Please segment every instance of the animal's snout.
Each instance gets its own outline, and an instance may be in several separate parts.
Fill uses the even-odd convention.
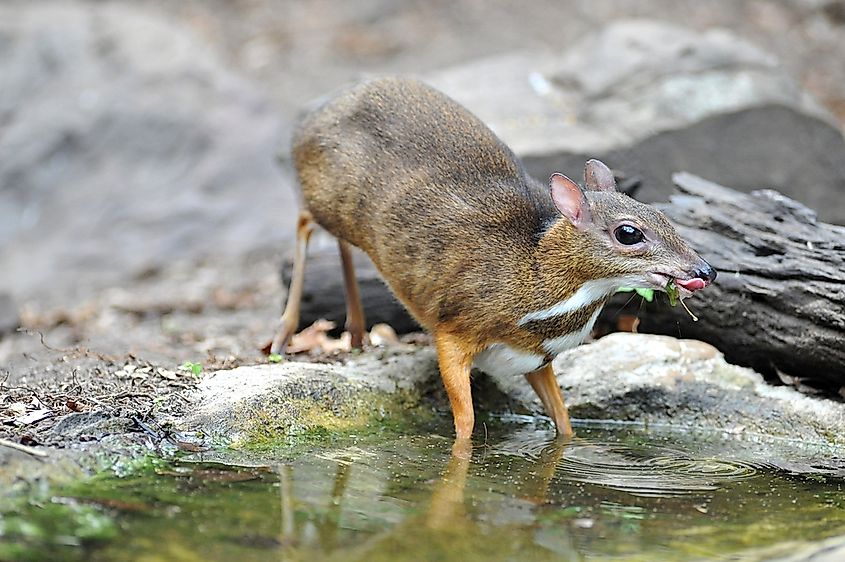
[[[717,278],[717,273],[709,263],[703,261],[701,266],[694,271],[693,276],[701,279],[705,282],[705,286],[710,284]]]

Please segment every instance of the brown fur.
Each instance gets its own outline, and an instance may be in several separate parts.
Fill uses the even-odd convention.
[[[590,176],[593,183],[610,181],[611,189],[586,192],[592,227],[580,230],[557,211],[546,186],[529,177],[516,157],[481,121],[445,95],[415,80],[389,78],[363,83],[346,90],[303,118],[294,136],[293,153],[305,205],[316,222],[338,238],[361,248],[369,255],[392,290],[422,325],[434,333],[441,355],[457,355],[454,368],[440,365],[448,388],[452,378],[465,378],[474,355],[494,342],[541,354],[543,340],[578,330],[603,301],[564,316],[519,326],[517,321],[529,312],[545,309],[571,296],[585,281],[648,271],[657,261],[674,271],[687,271],[698,258],[677,235],[662,213],[612,190],[612,176]],[[607,229],[622,216],[653,231],[662,242],[639,255],[620,253],[609,241]]]

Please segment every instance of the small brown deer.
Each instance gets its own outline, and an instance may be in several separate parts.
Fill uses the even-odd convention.
[[[474,423],[469,374],[473,366],[487,372],[526,377],[561,434],[572,434],[568,414],[550,363],[557,354],[582,342],[589,333],[605,301],[621,287],[664,288],[673,280],[683,297],[710,284],[716,275],[712,267],[685,243],[660,211],[617,192],[613,174],[601,161],[589,160],[585,170],[585,191],[564,175],[554,173],[546,186],[529,177],[516,156],[480,120],[450,98],[417,80],[386,78],[357,84],[303,117],[293,138],[293,155],[304,203],[298,224],[294,267],[288,300],[271,352],[280,353],[297,328],[307,243],[315,222],[338,239],[347,296],[347,326],[355,346],[363,345],[365,323],[348,244],[356,246],[368,254],[391,289],[421,325],[433,333],[441,375],[451,403],[458,439],[470,438]]]

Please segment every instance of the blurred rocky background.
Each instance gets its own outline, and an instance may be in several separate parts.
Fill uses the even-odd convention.
[[[264,0],[2,1],[0,9],[0,290],[21,306],[43,307],[91,296],[106,287],[122,287],[178,263],[201,262],[223,268],[242,268],[244,256],[278,258],[287,248],[296,207],[284,150],[295,113],[310,100],[364,75],[407,72],[423,76],[478,112],[541,175],[557,169],[576,175],[586,156],[602,156],[619,172],[642,179],[640,198],[665,201],[671,189],[670,173],[683,169],[736,188],[775,187],[818,210],[822,221],[845,223],[845,148],[841,133],[845,112],[845,6],[842,0],[733,1],[657,0],[636,3],[606,0],[516,2],[512,1]]]
[[[287,147],[296,114],[312,100],[361,77],[389,73],[415,74],[446,91],[481,116],[522,158],[539,178],[557,169],[578,178],[586,157],[603,157],[619,174],[640,184],[637,198],[664,202],[674,190],[670,174],[684,170],[737,189],[775,188],[818,211],[820,221],[845,225],[845,64],[845,0],[732,1],[663,0],[483,1],[198,0],[0,1],[0,368],[43,345],[34,337],[1,337],[20,326],[47,332],[51,345],[88,345],[100,351],[156,353],[175,361],[190,353],[254,359],[271,334],[285,294],[277,272],[291,246],[296,205]],[[309,294],[311,311],[343,308],[338,284],[332,294]],[[332,243],[317,239],[313,247],[318,254]]]

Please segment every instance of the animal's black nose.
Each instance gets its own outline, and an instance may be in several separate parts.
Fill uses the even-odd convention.
[[[702,279],[708,284],[712,283],[717,277],[717,273],[712,267],[709,263],[703,261],[701,266],[694,272],[694,276]]]

